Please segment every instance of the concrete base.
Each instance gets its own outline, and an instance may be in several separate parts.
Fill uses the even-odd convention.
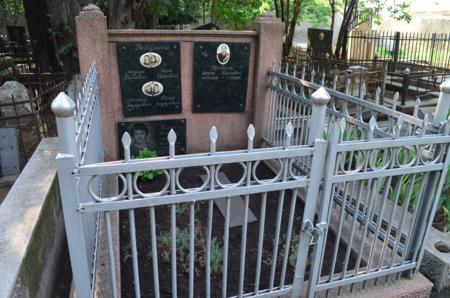
[[[432,227],[427,243],[422,263],[419,271],[429,278],[434,284],[434,291],[439,293],[440,292],[450,292],[450,252],[443,252],[438,250],[434,245],[438,242],[443,242],[450,246],[450,233],[444,233]]]

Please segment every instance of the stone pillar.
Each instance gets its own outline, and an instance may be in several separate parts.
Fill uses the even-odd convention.
[[[260,146],[263,137],[266,136],[268,119],[269,105],[269,91],[266,85],[268,77],[267,72],[271,68],[274,61],[277,63],[282,59],[282,55],[283,35],[284,25],[279,18],[276,18],[272,13],[266,13],[256,19],[256,20],[253,24],[253,28],[258,34],[258,39],[256,47],[256,59],[254,93],[253,122],[256,128],[255,145]]]
[[[95,60],[98,71],[99,94],[101,113],[103,121],[102,122],[103,144],[110,144],[109,140],[115,136],[111,128],[104,125],[110,121],[111,115],[114,115],[112,105],[109,101],[111,97],[107,82],[110,81],[109,74],[109,64],[111,57],[108,57],[108,42],[107,19],[99,7],[90,4],[82,8],[82,10],[76,20],[77,42],[80,67],[81,81],[82,83],[91,65]],[[105,160],[109,160],[114,156],[115,148],[110,148],[106,145],[105,150]]]

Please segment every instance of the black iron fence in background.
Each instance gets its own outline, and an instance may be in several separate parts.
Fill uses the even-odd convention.
[[[23,167],[36,148],[42,138],[56,136],[56,128],[55,119],[50,107],[52,100],[62,91],[66,90],[68,82],[67,77],[65,73],[53,74],[39,74],[29,73],[17,75],[13,78],[26,86],[28,93],[28,99],[19,99],[12,97],[8,100],[4,99],[0,105],[0,128],[16,128],[18,133],[20,152],[20,159],[21,167]]]
[[[438,33],[411,32],[367,31],[352,30],[348,36],[348,47],[347,58],[353,60],[372,60],[376,57],[381,60],[388,61],[388,71],[393,71],[397,70],[397,63],[400,62],[418,67],[446,68],[450,68],[450,34]]]

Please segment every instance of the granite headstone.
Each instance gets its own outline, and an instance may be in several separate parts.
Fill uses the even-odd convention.
[[[119,70],[121,86],[123,107],[124,117],[180,113],[182,109],[181,98],[180,48],[179,42],[122,42],[117,44]]]
[[[193,101],[192,112],[244,112],[246,106],[250,53],[251,45],[247,43],[209,42],[194,42],[194,49],[193,90]]]
[[[175,150],[176,154],[182,154],[186,153],[186,119],[172,119],[168,120],[142,121],[133,121],[119,122],[118,124],[119,140],[125,131],[130,134],[132,141],[130,150],[132,156],[137,156],[140,150],[146,148],[149,150],[155,150],[158,156],[167,156],[169,153],[169,145],[167,139],[168,134],[171,129],[173,129],[177,135]],[[120,141],[119,145],[120,154],[123,158],[123,148]]]

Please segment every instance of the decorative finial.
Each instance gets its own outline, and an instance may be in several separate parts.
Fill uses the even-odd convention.
[[[327,105],[331,98],[329,94],[324,87],[321,87],[315,91],[311,96],[311,101],[312,99],[313,104],[320,105]]]
[[[65,93],[61,91],[53,101],[51,105],[51,108],[54,114],[58,117],[63,118],[67,118],[73,116],[76,106],[75,102]]]

